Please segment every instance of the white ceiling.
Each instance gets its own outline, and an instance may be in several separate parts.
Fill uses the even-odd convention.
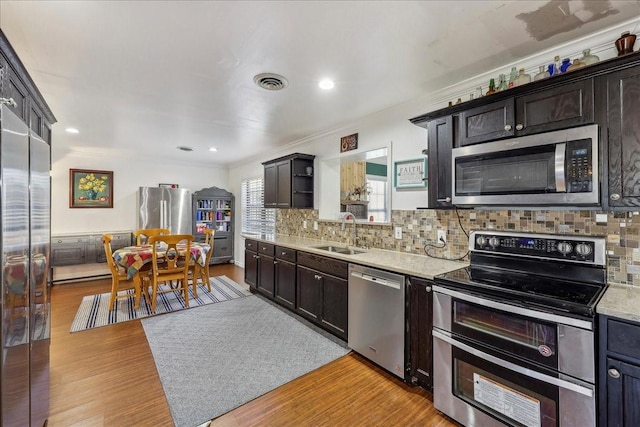
[[[640,1],[366,1],[0,1],[0,25],[59,121],[53,132],[54,144],[67,150],[92,150],[166,160],[185,160],[206,164],[229,164],[323,132],[553,46],[639,16]],[[290,86],[279,92],[267,91],[254,85],[253,76],[268,71],[286,76]],[[333,91],[321,91],[316,83],[327,76],[337,81]],[[79,135],[65,134],[65,127],[78,127]],[[196,149],[189,154],[175,149],[181,145]],[[218,153],[208,152],[208,147],[218,147]]]

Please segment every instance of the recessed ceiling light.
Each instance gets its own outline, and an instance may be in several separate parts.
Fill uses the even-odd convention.
[[[78,134],[79,132],[79,130],[75,128],[69,127],[64,130],[68,133],[74,134]]]
[[[213,152],[217,152],[218,151],[217,148],[213,147],[211,147],[210,146],[209,151]]]
[[[180,146],[176,147],[180,150],[190,152],[194,150],[192,147],[182,146]]]
[[[333,89],[335,85],[334,81],[333,81],[329,79],[322,79],[318,84],[318,85],[321,89],[328,90]]]

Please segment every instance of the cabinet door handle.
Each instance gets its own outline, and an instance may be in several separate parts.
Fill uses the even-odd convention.
[[[525,127],[521,124],[517,124],[516,126],[516,130],[521,130]]]
[[[6,104],[15,108],[17,107],[17,105],[16,101],[12,98],[0,98],[0,104]]]
[[[437,199],[437,202],[444,202],[448,203],[451,202],[451,198],[449,197],[448,197],[441,199]]]
[[[430,292],[432,291],[432,287],[430,286],[426,286],[425,288],[426,292]]]
[[[614,193],[610,195],[610,199],[615,201],[620,200],[620,194],[616,193]]]
[[[504,130],[506,131],[510,131],[512,128],[512,126],[508,124],[504,126]]]
[[[620,373],[617,369],[613,368],[609,368],[608,371],[608,375],[613,378],[616,379],[620,378]]]
[[[278,264],[278,262],[274,260],[273,263],[274,265]]]
[[[314,274],[314,278],[317,280],[321,280],[322,278],[322,276],[316,274],[315,276]]]
[[[257,255],[254,255],[252,256],[256,259],[257,259],[261,258]]]

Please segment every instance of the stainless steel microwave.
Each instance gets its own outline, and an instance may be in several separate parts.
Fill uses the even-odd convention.
[[[598,172],[598,125],[585,126],[457,148],[452,149],[452,181],[453,185],[452,200],[453,205],[488,206],[494,205],[511,206],[598,205],[600,201]]]

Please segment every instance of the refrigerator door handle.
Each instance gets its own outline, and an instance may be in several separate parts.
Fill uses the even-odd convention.
[[[160,202],[160,228],[166,228],[165,225],[165,208],[166,210],[165,202],[166,201],[162,200]]]

